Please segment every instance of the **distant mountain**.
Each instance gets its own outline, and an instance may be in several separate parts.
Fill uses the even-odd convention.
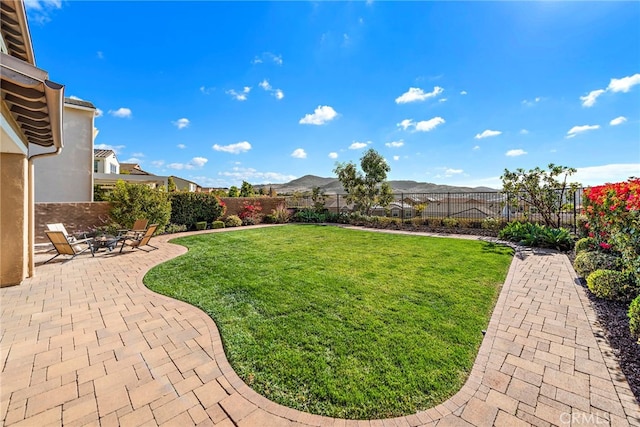
[[[337,178],[327,178],[310,175],[306,175],[302,177],[283,184],[275,184],[255,185],[256,190],[264,187],[267,189],[272,188],[280,194],[286,195],[296,192],[310,192],[314,187],[318,187],[326,194],[344,193],[344,190]],[[496,192],[496,189],[485,187],[461,187],[405,180],[388,181],[394,193],[445,193],[449,192],[453,193],[472,192]]]

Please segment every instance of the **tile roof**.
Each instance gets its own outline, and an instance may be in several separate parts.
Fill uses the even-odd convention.
[[[103,149],[94,149],[94,157],[97,158],[106,158],[110,156],[110,155],[114,155],[115,157],[115,153],[113,150]]]

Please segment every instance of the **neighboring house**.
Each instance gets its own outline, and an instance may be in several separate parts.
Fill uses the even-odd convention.
[[[119,174],[121,170],[121,166],[118,161],[115,153],[113,150],[101,149],[94,149],[93,160],[93,173],[115,174]]]
[[[172,177],[178,191],[197,192],[201,191],[201,187],[196,183],[176,176],[170,176]]]
[[[388,206],[384,207],[376,205],[371,208],[370,214],[374,216],[389,216],[395,218],[410,218],[414,217],[414,210],[411,205],[405,204],[396,201],[389,204]]]
[[[138,164],[128,163],[119,163],[115,153],[111,150],[104,150],[94,149],[94,163],[93,184],[105,188],[110,188],[114,186],[118,180],[122,180],[131,183],[148,185],[152,188],[167,187],[168,177],[164,176],[157,176],[142,170]]]
[[[23,1],[3,0],[0,4],[0,75],[1,79],[0,164],[0,249],[1,256],[0,269],[0,287],[18,285],[27,277],[33,276],[35,271],[34,264],[34,160],[59,154],[63,146],[63,113],[64,86],[50,81],[46,71],[36,67],[34,54]]]
[[[64,98],[64,111],[63,130],[65,146],[59,156],[39,159],[35,162],[35,203],[52,202],[91,202],[93,197],[92,169],[93,165],[94,120],[96,109],[92,103],[85,101],[69,98]]]

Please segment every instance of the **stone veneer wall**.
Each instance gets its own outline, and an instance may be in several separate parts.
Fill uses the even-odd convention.
[[[46,224],[57,223],[62,223],[65,227],[68,233],[73,234],[89,230],[108,224],[109,213],[111,206],[109,202],[79,202],[77,203],[70,202],[66,203],[35,203],[35,243],[42,243],[49,242],[44,232],[47,228]]]

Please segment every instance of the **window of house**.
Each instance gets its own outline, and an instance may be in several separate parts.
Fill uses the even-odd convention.
[[[117,165],[113,164],[110,164],[110,173],[113,174],[117,174]]]
[[[99,171],[99,162],[98,160],[94,160],[94,173],[100,172]]]

